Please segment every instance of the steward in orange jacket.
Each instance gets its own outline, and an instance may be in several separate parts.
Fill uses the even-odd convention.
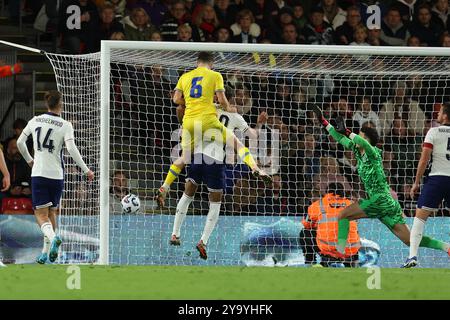
[[[322,266],[328,266],[333,263],[344,263],[345,266],[356,266],[358,259],[358,253],[360,246],[360,240],[356,221],[351,221],[348,240],[344,256],[336,250],[338,230],[338,216],[340,211],[353,202],[345,197],[343,185],[339,183],[331,183],[328,187],[327,193],[319,200],[311,204],[308,209],[308,214],[303,218],[302,223],[304,227],[300,234],[300,244],[305,256],[305,263],[310,264],[315,263],[315,254],[319,253]]]

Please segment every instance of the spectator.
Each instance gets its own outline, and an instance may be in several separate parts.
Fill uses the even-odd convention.
[[[327,157],[320,157],[320,174],[315,176],[313,182],[313,186],[316,197],[326,192],[328,184],[334,182],[340,183],[344,186],[344,190],[349,193],[353,190],[351,186],[347,180],[339,171],[339,166],[337,161],[335,158]]]
[[[381,29],[382,30],[380,38],[386,45],[395,46],[405,46],[407,40],[410,36],[410,34],[407,27],[403,24],[399,9],[394,7],[393,7],[388,10],[386,17],[382,20]]]
[[[13,131],[13,135],[7,139],[14,138],[18,139],[18,138],[27,124],[27,121],[21,118],[17,118],[13,123],[13,128],[12,126]]]
[[[115,32],[111,34],[110,39],[110,40],[114,40],[119,41],[125,40],[125,34],[122,32]]]
[[[334,32],[332,28],[328,23],[324,21],[324,14],[322,8],[316,8],[311,11],[310,17],[310,22],[304,27],[303,34],[305,38],[305,42],[308,44],[323,45],[330,45],[334,44]]]
[[[4,144],[6,147],[6,143],[9,139],[13,138],[18,139],[23,130],[26,126],[27,125],[27,121],[21,118],[17,118],[13,123],[13,135],[11,136],[7,139],[6,140]],[[27,147],[29,151],[33,150],[33,141],[31,137],[29,137],[26,142],[27,143]]]
[[[110,191],[110,212],[114,214],[118,214],[122,213],[121,201],[126,195],[130,193],[128,178],[123,171],[118,170],[114,172],[112,179],[112,185]]]
[[[355,29],[354,36],[353,34],[354,41],[350,43],[350,45],[357,46],[371,46],[369,45],[371,44],[367,43],[368,35],[368,31],[366,27],[362,25],[360,25]],[[365,57],[360,57],[364,60],[365,60]]]
[[[8,193],[4,197],[0,197],[1,201],[0,205],[1,209],[0,213],[7,214],[33,214],[33,210],[31,198],[31,191],[30,186],[28,182],[16,182],[11,185]]]
[[[251,11],[246,8],[238,13],[236,18],[237,22],[233,24],[230,28],[233,32],[234,36],[232,38],[231,42],[236,43],[257,43],[258,38],[261,34],[261,30],[258,24],[255,23],[254,17]]]
[[[420,108],[418,102],[411,99],[407,96],[407,87],[405,82],[401,81],[397,81],[393,90],[393,97],[383,104],[379,112],[379,116],[381,127],[383,134],[386,135],[390,132],[393,121],[397,118],[405,119],[407,123],[407,127],[412,128],[416,134],[420,134],[423,130],[425,123],[425,113]]]
[[[125,0],[111,0],[107,1],[104,1],[114,6],[115,19],[116,18],[121,18],[125,16],[125,12],[127,1]]]
[[[290,23],[292,24],[288,24],[283,27],[282,38],[282,43],[287,44],[299,44],[302,42],[299,40],[299,36],[296,28],[294,24]]]
[[[280,175],[275,175],[271,177],[273,178],[272,182],[271,187],[263,189],[258,197],[257,202],[257,211],[261,214],[278,215],[287,214],[289,210],[288,209],[287,198],[283,197],[282,188],[282,183]]]
[[[367,41],[369,45],[374,46],[382,46],[386,45],[381,39],[381,29],[379,26],[373,25],[375,26],[371,26],[368,30],[368,37]]]
[[[223,26],[219,26],[215,31],[214,34],[214,38],[215,42],[222,43],[226,43],[230,42],[232,32],[231,31],[229,28]]]
[[[390,146],[391,150],[394,154],[396,159],[394,166],[394,176],[398,185],[400,182],[399,178],[406,177],[414,177],[415,173],[415,169],[420,155],[419,153],[420,137],[416,135],[413,131],[408,129],[406,121],[400,118],[397,118],[393,121],[390,133],[385,142]]]
[[[112,6],[113,8],[115,18],[120,18],[124,17],[126,5],[127,5],[127,1],[125,0],[94,0],[97,7],[100,8],[104,7],[105,5]]]
[[[127,40],[140,41],[144,41],[148,40],[153,32],[157,31],[155,27],[151,23],[148,15],[144,9],[140,8],[136,8],[131,11],[131,15],[124,19],[125,27],[125,36]]]
[[[278,11],[277,17],[271,20],[271,25],[269,29],[266,34],[272,43],[282,43],[282,35],[284,26],[288,25],[293,23],[294,16],[293,11],[290,7],[284,7]]]
[[[342,45],[347,45],[354,41],[353,37],[356,27],[361,24],[361,15],[358,7],[352,6],[347,9],[347,15],[346,20],[341,26],[336,29],[335,36],[335,43]]]
[[[245,115],[246,115],[251,111],[253,103],[248,90],[242,83],[236,83],[234,86],[234,94],[231,96],[229,101],[231,105],[235,106],[237,110],[237,112],[246,118]]]
[[[381,129],[378,115],[372,109],[370,97],[364,96],[362,97],[358,97],[357,102],[357,106],[356,110],[353,115],[353,120],[358,122],[361,128],[366,122],[372,122],[377,130],[380,136]]]
[[[320,153],[316,149],[316,140],[314,135],[310,133],[305,133],[304,138],[304,145],[298,150],[302,151],[301,159],[303,159],[303,170],[304,179],[310,183],[314,180],[314,177],[320,174]]]
[[[450,47],[450,35],[446,33],[445,33],[441,36],[440,43],[442,47]]]
[[[295,25],[297,30],[302,30],[308,21],[305,15],[304,7],[303,7],[301,2],[297,1],[294,1],[292,5],[294,15],[293,22]]]
[[[322,199],[316,201],[309,206],[307,215],[302,220],[303,228],[300,233],[299,238],[299,242],[305,257],[305,264],[314,264],[316,261],[316,252],[321,256],[321,265],[325,267],[329,267],[343,264],[347,267],[354,267],[358,266],[358,252],[361,245],[356,221],[350,222],[350,229],[345,254],[339,253],[336,248],[338,233],[338,225],[337,218],[341,210],[351,204],[351,200],[347,198],[344,186],[339,183],[330,183],[323,195]]]
[[[6,147],[5,160],[8,170],[10,174],[10,179],[11,185],[16,185],[19,183],[25,182],[30,183],[31,181],[31,169],[22,156],[19,151],[17,147],[17,138],[10,138],[6,143]]]
[[[178,27],[178,40],[182,42],[191,42],[193,41],[192,36],[192,28],[186,23],[187,24],[183,24]]]
[[[100,51],[100,46],[101,40],[110,40],[113,33],[123,33],[124,31],[123,25],[119,21],[115,19],[114,6],[107,4],[100,9],[100,23],[97,29],[98,30],[96,34],[97,35],[97,39],[95,44],[94,51]]]
[[[436,0],[434,5],[432,8],[432,19],[438,24],[440,23],[443,29],[448,32],[450,31],[450,19],[448,19],[449,15],[449,4],[448,0]]]
[[[221,25],[226,27],[229,28],[235,21],[236,16],[239,10],[242,9],[242,4],[237,5],[236,3],[230,4],[230,0],[217,0],[215,1],[214,2],[214,8],[216,12],[216,15]],[[257,11],[251,9],[252,13]],[[247,5],[250,6],[250,4]]]
[[[238,215],[240,215],[244,212],[254,214],[257,210],[256,203],[257,205],[257,200],[261,192],[261,189],[257,187],[255,180],[250,178],[244,175],[241,179],[237,179],[234,184],[233,189],[232,204],[233,202],[233,212]]]
[[[160,0],[140,0],[133,6],[135,7],[139,7],[144,9],[149,17],[153,25],[157,28],[159,28],[161,24],[165,14],[169,11],[167,6],[166,3],[168,1]]]
[[[193,21],[199,35],[199,41],[205,41],[209,42],[213,41],[213,37],[215,29],[219,26],[219,21],[212,5],[204,4],[199,11],[194,21]]]
[[[404,177],[399,181],[398,190],[398,201],[399,201],[405,215],[409,217],[414,217],[417,205],[417,203],[416,199],[412,198],[410,193],[412,186],[414,183],[414,181],[412,177]]]
[[[154,31],[152,34],[151,32],[150,39],[148,40],[153,41],[163,41],[163,39],[161,33],[158,31]]]
[[[416,36],[410,36],[407,40],[407,46],[412,47],[420,47],[422,45],[420,39]]]
[[[431,10],[427,5],[423,5],[418,8],[417,13],[417,18],[414,23],[409,27],[411,35],[419,37],[421,43],[426,46],[435,47],[439,45],[439,38],[444,30],[442,25],[432,20]]]
[[[74,54],[94,52],[96,47],[96,27],[98,26],[99,22],[98,10],[94,3],[90,0],[67,0],[62,3],[59,12],[60,14],[58,22],[58,33],[62,36],[61,46],[67,53]],[[71,6],[75,6],[79,7],[81,15],[80,20],[81,23],[80,28],[68,28],[68,22],[72,11],[67,9]]]
[[[324,21],[331,25],[334,30],[335,30],[345,22],[347,13],[338,5],[337,0],[321,0],[321,6],[324,12]]]
[[[161,34],[165,42],[166,41],[176,41],[178,34],[177,28],[182,24],[190,22],[189,21],[186,8],[184,1],[176,0],[171,6],[169,11],[165,15],[162,21],[160,28]]]
[[[397,0],[391,5],[397,7],[401,15],[404,25],[408,25],[412,22],[415,15],[417,11],[419,5],[420,5],[424,2],[420,0]]]

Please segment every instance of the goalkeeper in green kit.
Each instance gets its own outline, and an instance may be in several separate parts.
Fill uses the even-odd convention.
[[[349,231],[349,221],[364,218],[377,218],[384,224],[404,243],[409,246],[410,240],[410,232],[405,219],[399,202],[392,197],[384,172],[382,161],[381,150],[376,147],[379,139],[377,131],[373,128],[366,127],[362,128],[359,135],[353,133],[345,127],[344,119],[340,118],[336,118],[336,129],[324,118],[320,109],[314,105],[313,110],[319,121],[326,129],[332,137],[346,149],[352,150],[357,161],[357,170],[365,189],[368,198],[360,200],[343,209],[340,213],[338,219],[338,242],[335,246],[340,253],[344,253]],[[449,247],[446,243],[424,236],[420,244],[421,247],[426,247],[444,251],[444,248]]]

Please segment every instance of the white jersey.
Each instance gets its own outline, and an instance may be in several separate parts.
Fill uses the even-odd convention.
[[[432,148],[432,162],[431,170],[429,176],[450,176],[450,125],[441,125],[441,126],[432,128],[427,132],[424,143],[424,147]]]
[[[219,139],[212,141],[206,134],[203,140],[202,144],[195,148],[194,153],[195,154],[201,153],[213,159],[217,160],[221,162],[224,161],[225,155],[225,146]],[[228,129],[233,132],[236,130],[238,130],[244,134],[249,128],[249,126],[241,115],[237,113],[232,113],[221,110],[223,109],[218,109],[217,114],[220,122]]]
[[[64,165],[62,157],[62,149],[64,144],[69,144],[73,145],[78,157],[73,157],[72,152],[70,152],[74,159],[84,172],[90,171],[89,170],[79,155],[79,153],[74,144],[74,131],[71,123],[63,119],[56,114],[49,112],[32,118],[24,129],[20,139],[23,141],[23,135],[27,136],[32,135],[33,139],[34,159],[30,157],[26,150],[20,150],[27,162],[34,160],[31,177],[43,177],[51,179],[64,179]]]

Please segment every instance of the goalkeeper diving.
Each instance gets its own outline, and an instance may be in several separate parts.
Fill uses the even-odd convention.
[[[223,142],[232,145],[242,160],[251,170],[253,175],[262,179],[267,183],[271,182],[270,176],[260,169],[248,148],[243,145],[236,137],[233,132],[228,129],[219,121],[216,108],[213,102],[215,95],[221,107],[225,111],[232,111],[230,104],[225,94],[224,82],[222,75],[218,72],[211,70],[213,65],[213,55],[208,52],[200,52],[197,61],[197,68],[182,75],[178,81],[172,100],[175,104],[186,107],[182,121],[182,139],[181,143],[182,151],[182,156],[172,164],[165,179],[164,184],[157,190],[155,198],[160,206],[164,206],[164,201],[171,185],[176,179],[185,166],[190,160],[194,148],[202,143],[203,136],[207,130],[216,130],[221,133],[217,138]]]
[[[320,109],[314,105],[313,110],[319,121],[326,129],[331,136],[347,150],[352,150],[357,161],[357,170],[365,189],[368,198],[360,200],[343,209],[338,216],[338,241],[336,248],[338,252],[344,253],[348,238],[350,221],[365,218],[377,218],[388,227],[390,231],[404,243],[409,246],[410,244],[410,231],[407,225],[399,202],[392,197],[385,175],[382,162],[381,150],[376,147],[379,139],[377,131],[373,128],[363,127],[358,135],[352,132],[345,127],[344,119],[340,118],[336,118],[336,129],[324,118]],[[430,248],[447,252],[450,247],[449,244],[424,236],[419,246]]]

